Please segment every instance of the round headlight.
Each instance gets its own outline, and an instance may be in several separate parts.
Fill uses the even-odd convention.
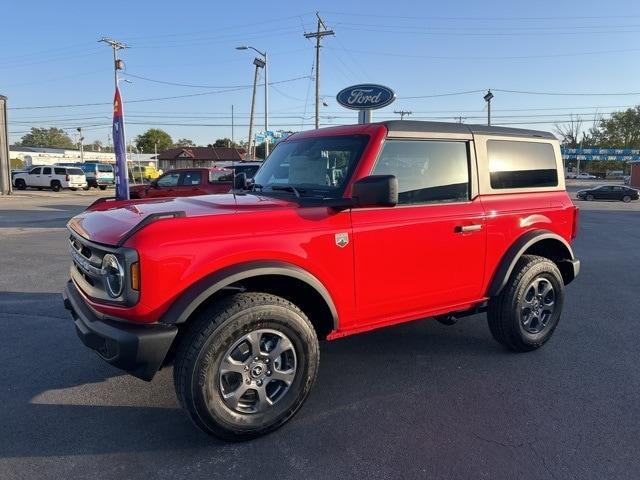
[[[124,283],[124,271],[116,256],[112,254],[106,254],[103,259],[102,267],[105,272],[106,284],[108,293],[111,297],[116,298],[122,294]]]

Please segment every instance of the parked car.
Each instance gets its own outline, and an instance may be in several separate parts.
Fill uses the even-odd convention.
[[[86,177],[83,171],[79,168],[58,166],[52,166],[35,167],[26,172],[19,173],[14,176],[13,181],[15,188],[22,190],[29,188],[36,188],[40,190],[45,188],[49,188],[56,192],[65,189],[75,190],[86,187],[87,183]]]
[[[552,133],[453,123],[391,121],[329,128],[293,134],[279,143],[242,193],[161,200],[99,201],[69,221],[72,266],[64,297],[81,341],[111,364],[149,381],[161,366],[173,361],[173,376],[178,399],[195,424],[209,434],[235,441],[264,435],[290,420],[306,399],[319,371],[319,342],[433,316],[448,324],[462,316],[486,312],[490,332],[501,345],[516,352],[534,351],[550,339],[560,319],[566,293],[565,288],[578,274],[580,265],[570,246],[577,233],[578,213],[566,191],[559,143]],[[180,170],[164,174],[176,184],[192,172],[205,176],[209,170]],[[382,381],[391,372],[380,372],[375,381]],[[425,380],[417,368],[416,381]]]
[[[572,178],[579,179],[594,179],[598,178],[594,175],[584,172],[582,172],[577,174]]]
[[[134,181],[143,182],[149,182],[158,179],[160,175],[162,175],[162,170],[158,170],[154,165],[133,165],[130,169],[131,173],[131,177]]]
[[[603,185],[598,187],[577,191],[577,199],[592,201],[593,200],[618,200],[627,203],[633,200],[638,200],[639,196],[638,190],[625,186]]]
[[[233,188],[233,172],[252,175],[258,170],[259,162],[244,162],[234,164],[224,165],[223,167],[205,168],[176,169],[167,171],[157,179],[146,185],[129,185],[130,198],[149,198],[204,195],[210,194],[227,193]]]
[[[87,190],[92,187],[95,188],[99,188],[102,190],[106,190],[106,188],[115,184],[114,171],[112,164],[97,162],[76,162],[74,163],[59,163],[59,165],[81,168],[85,174],[87,180],[87,184],[84,189]]]

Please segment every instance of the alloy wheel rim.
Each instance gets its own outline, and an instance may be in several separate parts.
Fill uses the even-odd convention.
[[[286,394],[295,378],[297,369],[297,359],[295,349],[290,339],[282,332],[271,329],[258,329],[244,335],[225,352],[220,365],[218,375],[218,383],[222,398],[227,407],[235,412],[247,414],[262,413],[277,404]]]
[[[528,286],[520,302],[520,314],[521,324],[524,330],[531,334],[536,334],[540,333],[547,328],[554,313],[556,300],[555,291],[550,280],[544,277],[536,277]]]

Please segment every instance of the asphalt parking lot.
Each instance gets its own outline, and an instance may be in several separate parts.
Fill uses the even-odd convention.
[[[273,434],[248,443],[226,444],[199,432],[180,409],[174,393],[170,369],[162,370],[150,384],[120,373],[81,345],[59,295],[67,279],[66,220],[97,198],[94,192],[20,192],[12,198],[0,198],[0,406],[0,479],[77,478],[277,478],[608,479],[636,479],[640,470],[637,441],[640,436],[640,365],[638,361],[640,296],[637,289],[640,272],[640,202],[581,202],[580,234],[575,244],[576,255],[583,261],[581,275],[568,289],[564,315],[552,340],[543,349],[523,355],[506,352],[492,340],[483,316],[467,317],[451,328],[426,320],[322,344],[320,374],[311,396],[295,419]],[[581,187],[573,183],[568,188],[572,193]]]

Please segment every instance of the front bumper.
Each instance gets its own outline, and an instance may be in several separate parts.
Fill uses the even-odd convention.
[[[75,324],[77,334],[82,342],[88,347],[94,350],[108,363],[146,381],[150,381],[160,368],[177,333],[177,327],[163,324],[139,325],[116,319],[100,319],[87,305],[73,282],[69,281],[63,293],[64,305],[70,312]]]

